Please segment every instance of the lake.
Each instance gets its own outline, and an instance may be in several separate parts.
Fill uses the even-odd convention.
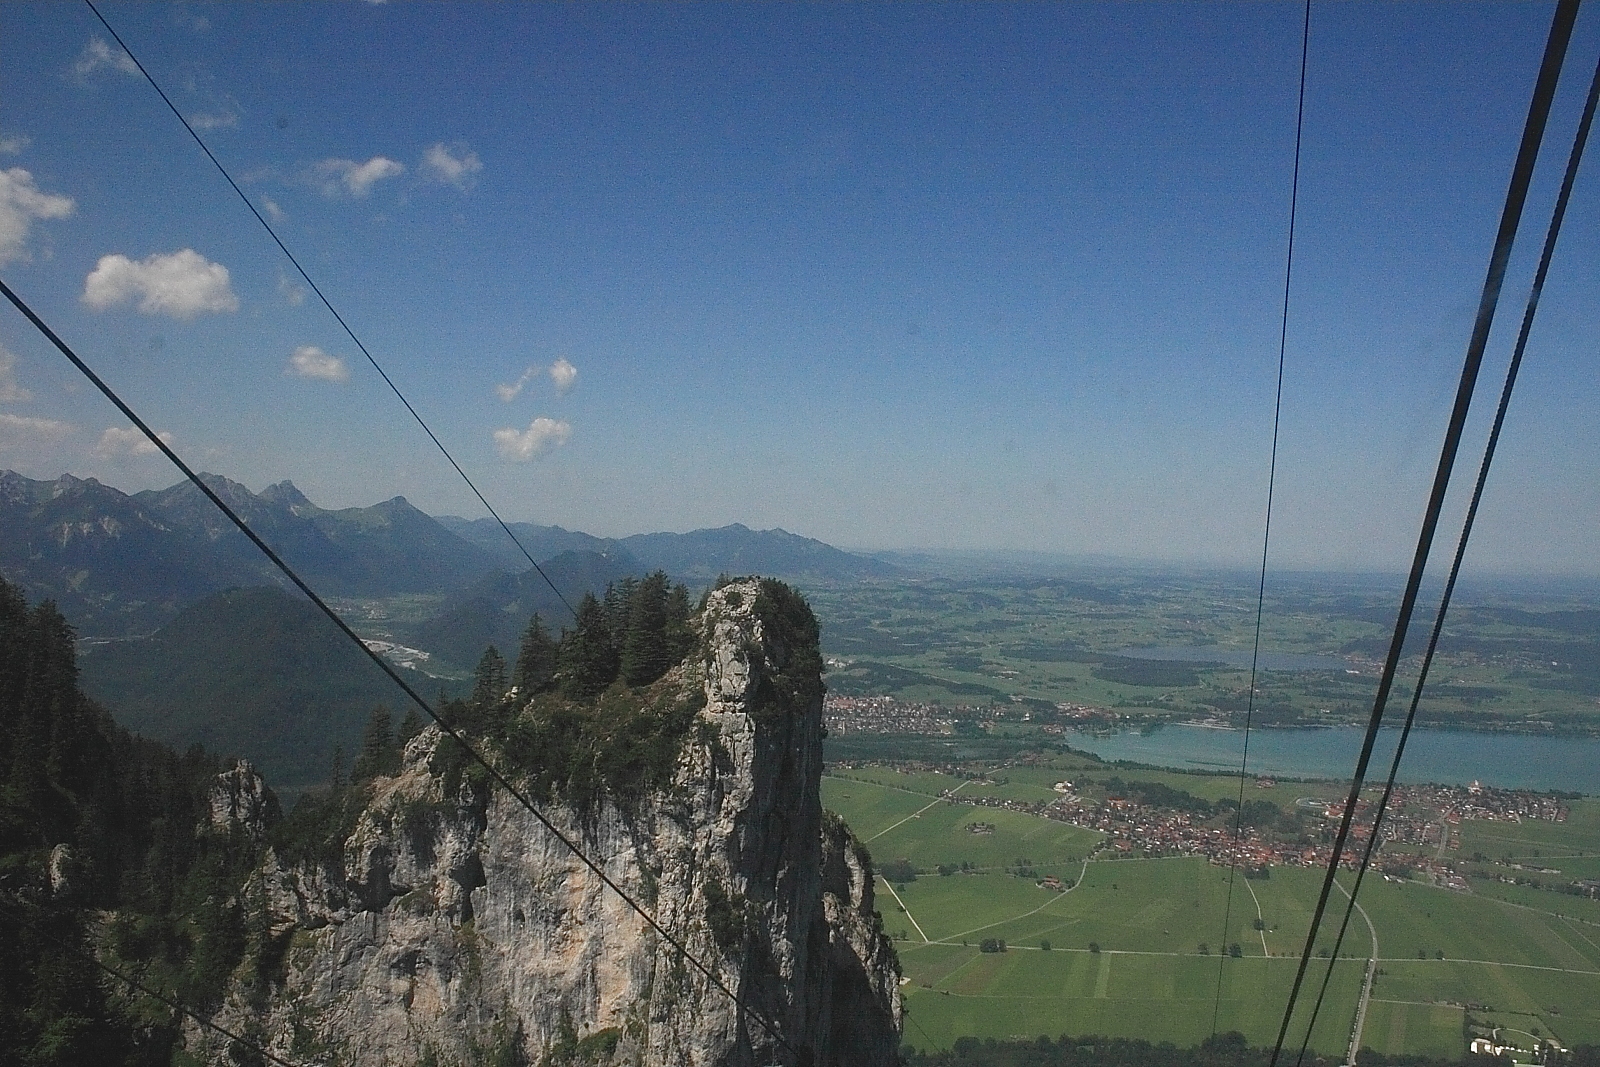
[[[1600,794],[1600,738],[1496,733],[1421,728],[1413,729],[1399,773],[1400,781],[1467,784],[1474,780],[1496,787],[1570,791]],[[1126,760],[1183,770],[1239,770],[1244,731],[1166,724],[1145,732],[1131,730],[1105,734],[1068,730],[1065,739],[1072,747],[1111,760]],[[1259,728],[1250,733],[1248,774],[1349,780],[1365,732],[1350,726],[1330,728]],[[1399,733],[1398,728],[1381,731],[1368,771],[1368,781],[1384,781]]]

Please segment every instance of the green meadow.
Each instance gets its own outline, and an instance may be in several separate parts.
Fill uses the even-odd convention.
[[[906,978],[908,1043],[945,1048],[959,1036],[1004,1037],[1099,1033],[1194,1044],[1218,1029],[1242,1030],[1253,1044],[1274,1041],[1323,876],[1320,870],[1277,867],[1264,879],[1235,878],[1198,858],[1118,859],[1096,849],[1102,835],[1028,814],[938,800],[941,789],[1030,800],[1076,768],[1058,766],[993,770],[998,786],[927,772],[907,775],[886,767],[847,769],[823,778],[824,803],[847,819],[881,866],[902,858],[922,872],[915,880],[879,885],[878,906],[897,945]],[[1366,919],[1354,914],[1310,1044],[1321,1053],[1342,1054],[1348,1042],[1365,963],[1376,936],[1379,965],[1362,1043],[1383,1052],[1458,1057],[1465,1047],[1467,1021],[1509,1027],[1574,1044],[1600,1043],[1600,902],[1535,889],[1479,881],[1473,894],[1385,880],[1373,872],[1361,892]],[[1510,846],[1578,860],[1600,853],[1600,803],[1584,801],[1567,824],[1466,823],[1461,848],[1501,857]],[[1328,963],[1346,898],[1334,893],[1290,1037],[1297,1045]],[[1122,770],[1206,797],[1230,785],[1224,778]],[[1074,887],[1059,893],[1036,884],[1047,873]],[[980,951],[985,939],[1004,939],[1005,952]]]

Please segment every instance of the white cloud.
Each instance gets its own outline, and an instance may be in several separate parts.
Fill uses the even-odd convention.
[[[30,172],[20,167],[0,171],[0,266],[25,257],[27,237],[33,220],[66,218],[71,215],[76,205],[70,197],[44,193],[38,189]]]
[[[495,391],[501,400],[508,403],[516,399],[532,380],[542,374],[548,374],[560,395],[570,390],[575,383],[578,373],[576,367],[564,358],[559,358],[547,368],[532,366],[526,369],[514,383],[495,385]]]
[[[550,445],[564,445],[570,437],[572,429],[569,423],[544,417],[536,417],[524,432],[509,427],[494,431],[493,437],[500,453],[506,459],[521,462],[528,462],[541,453]]]
[[[214,77],[208,74],[191,74],[183,81],[183,90],[193,98],[189,106],[196,109],[188,113],[188,122],[198,130],[211,130],[237,127],[245,109],[232,94],[218,88]]]
[[[0,413],[0,445],[26,443],[35,443],[41,441],[58,441],[71,433],[74,428],[71,424],[57,420]]]
[[[267,213],[274,222],[280,222],[287,216],[283,210],[272,198],[263,196],[262,201],[263,206]]]
[[[329,354],[315,346],[302,346],[295,349],[290,358],[284,373],[294,376],[342,383],[348,380],[350,376],[347,366],[341,357]]]
[[[280,271],[277,288],[288,304],[292,306],[300,306],[304,301],[308,290],[293,281],[288,275]]]
[[[570,390],[575,383],[578,375],[576,367],[564,358],[559,358],[548,368],[548,373],[560,394],[564,394]]]
[[[20,402],[32,399],[32,393],[18,383],[15,373],[17,356],[0,345],[0,402]]]
[[[98,311],[137,300],[139,311],[145,314],[166,314],[179,319],[189,319],[203,312],[233,312],[239,309],[239,300],[230,287],[230,277],[226,266],[209,261],[193,250],[187,248],[171,254],[155,254],[136,262],[119,253],[101,257],[96,267],[86,278],[83,301]]]
[[[81,80],[87,79],[90,75],[103,68],[108,68],[132,76],[139,76],[140,72],[137,65],[128,53],[119,48],[113,48],[101,37],[92,37],[74,64],[73,73]]]
[[[327,196],[335,196],[343,192],[356,197],[365,197],[377,182],[400,175],[406,170],[402,164],[381,156],[374,156],[363,164],[347,159],[328,159],[313,165],[309,175],[314,186]]]
[[[31,145],[31,138],[24,135],[16,135],[14,136],[0,136],[0,154],[18,154]]]
[[[188,118],[191,125],[200,130],[210,130],[224,128],[233,128],[238,126],[240,117],[238,111],[232,106],[225,105],[217,111],[191,114]]]
[[[475,183],[476,175],[484,168],[477,154],[462,145],[456,145],[456,155],[443,142],[430,147],[425,151],[420,170],[435,181],[454,186],[459,190],[466,191]]]
[[[501,400],[508,403],[516,399],[525,387],[540,371],[538,367],[529,367],[512,385],[500,384],[495,387],[496,392]]]
[[[110,427],[103,432],[93,451],[95,458],[107,459],[122,455],[143,456],[156,454],[159,450],[139,429]],[[157,436],[162,442],[170,445],[174,437],[169,431],[158,431]]]

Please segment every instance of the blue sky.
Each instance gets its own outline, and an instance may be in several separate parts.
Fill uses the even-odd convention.
[[[475,5],[107,5],[107,15],[505,517],[615,534],[746,522],[864,548],[1008,548],[1237,564],[1259,554],[1288,204],[1300,22],[1299,5]],[[289,477],[325,507],[403,495],[431,512],[478,513],[471,497],[142,79],[135,77],[86,6],[8,4],[0,51],[0,272],[197,465],[259,487]],[[1409,558],[1551,12],[1550,5],[1316,5],[1313,17],[1296,273],[1290,325],[1274,561],[1284,567],[1396,567]],[[1593,160],[1580,178],[1472,556],[1474,569],[1600,572],[1600,392],[1593,369],[1600,328],[1600,190]],[[159,455],[136,454],[120,420],[9,310],[0,316],[0,464],[40,478],[72,470],[131,490],[176,480]],[[1600,36],[1600,14],[1582,16],[1484,378],[1496,392]]]

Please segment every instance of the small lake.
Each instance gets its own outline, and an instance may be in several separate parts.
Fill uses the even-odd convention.
[[[1124,649],[1113,654],[1126,658],[1197,663],[1220,663],[1232,667],[1247,669],[1251,666],[1252,653],[1247,649],[1226,649],[1218,647],[1153,646]],[[1344,671],[1352,665],[1338,656],[1273,652],[1264,650],[1259,654],[1258,669],[1274,671]]]
[[[1600,794],[1600,738],[1493,733],[1421,728],[1412,730],[1400,771],[1400,781],[1466,784],[1474,780],[1502,788],[1552,789]],[[1068,729],[1065,741],[1074,748],[1111,760],[1127,760],[1174,769],[1239,771],[1244,731],[1181,725],[1163,725],[1145,732],[1129,730],[1101,735]],[[1248,774],[1349,780],[1365,732],[1350,726],[1330,728],[1262,728],[1251,731]],[[1381,731],[1368,770],[1368,780],[1384,781],[1399,733],[1398,728]]]

